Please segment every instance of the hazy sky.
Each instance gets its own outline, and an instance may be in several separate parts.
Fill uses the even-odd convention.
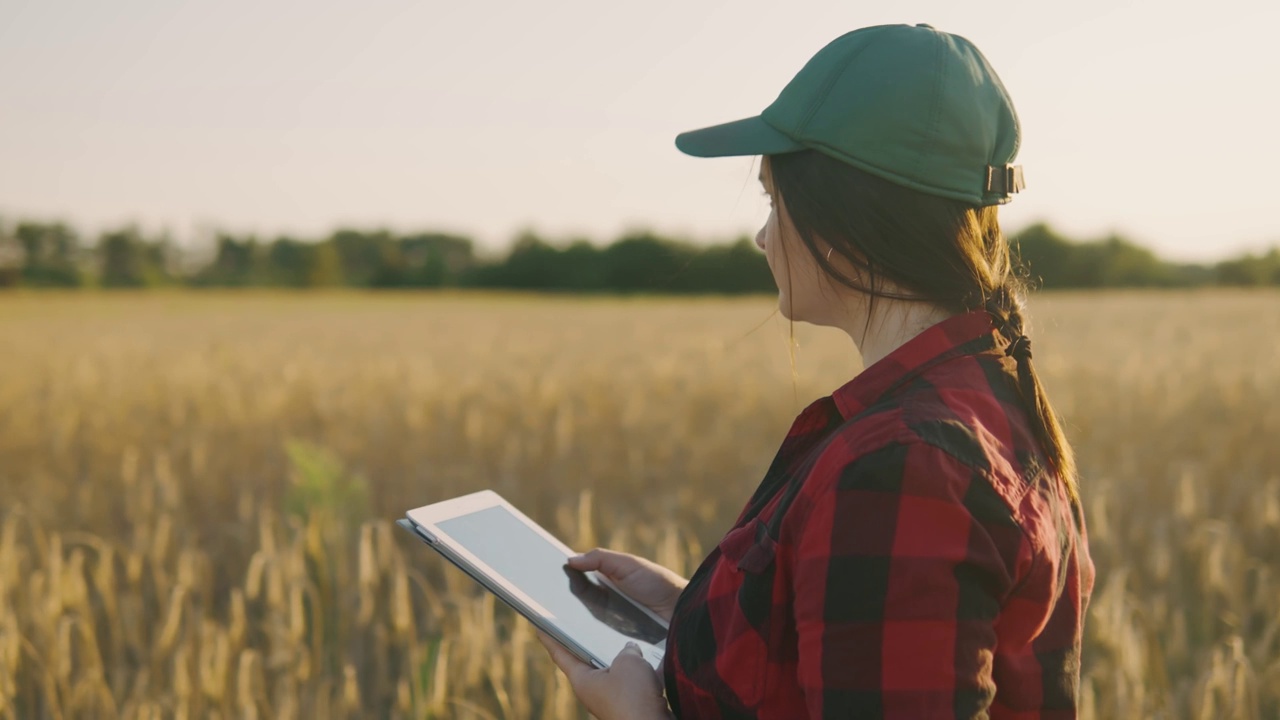
[[[275,0],[0,0],[0,214],[8,218],[63,219],[88,232],[130,220],[189,239],[213,225],[242,233],[319,235],[341,224],[458,231],[497,248],[526,226],[555,238],[579,235],[603,241],[638,226],[709,241],[753,231],[767,212],[749,158],[697,159],[678,153],[672,141],[677,132],[759,113],[817,49],[848,30],[872,24],[925,22],[972,39],[1000,73],[1021,115],[1027,190],[1002,211],[1007,228],[1044,218],[1075,237],[1120,231],[1172,258],[1208,259],[1279,242],[1280,127],[1280,3],[1272,0],[1196,2],[967,2],[928,0],[881,3],[791,0],[715,2],[694,0],[495,2]]]

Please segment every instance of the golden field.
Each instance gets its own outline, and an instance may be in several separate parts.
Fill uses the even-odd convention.
[[[13,294],[0,296],[0,718],[576,718],[582,713],[526,624],[391,524],[408,508],[480,488],[493,487],[578,548],[600,544],[644,554],[687,574],[721,535],[755,487],[796,412],[858,372],[854,346],[839,332],[797,325],[793,369],[786,322],[773,312],[773,299],[582,299],[495,295],[153,294]],[[1089,614],[1083,689],[1084,718],[1278,718],[1280,709],[1280,294],[1212,292],[1039,295],[1031,303],[1036,362],[1077,449],[1098,581]]]

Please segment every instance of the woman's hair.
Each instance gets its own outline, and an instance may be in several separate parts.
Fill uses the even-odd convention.
[[[868,295],[873,308],[875,298],[929,302],[956,314],[982,308],[990,314],[997,330],[1008,341],[1022,346],[1011,352],[1017,361],[1018,387],[1031,420],[1032,428],[1054,470],[1062,479],[1074,506],[1079,504],[1074,456],[1031,362],[1028,342],[1017,340],[1025,335],[1023,308],[1027,287],[1011,258],[1010,247],[999,226],[996,206],[980,207],[902,187],[811,149],[767,156],[773,186],[805,246],[825,273],[841,284]],[[827,259],[828,246],[859,270],[862,277],[849,277]],[[885,290],[885,279],[906,293]]]

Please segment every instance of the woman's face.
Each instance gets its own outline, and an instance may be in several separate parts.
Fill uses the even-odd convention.
[[[798,235],[783,202],[773,187],[768,157],[763,155],[759,179],[770,202],[770,214],[756,236],[756,243],[763,250],[779,291],[779,307],[782,314],[789,319],[823,325],[830,324],[836,312],[844,312],[841,296]],[[819,246],[825,246],[819,238]]]

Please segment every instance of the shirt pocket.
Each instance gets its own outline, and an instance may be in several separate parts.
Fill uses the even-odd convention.
[[[779,650],[773,643],[773,629],[774,565],[776,545],[760,518],[755,518],[743,526],[730,531],[719,544],[721,558],[715,583],[722,601],[716,614],[717,671],[747,709],[758,707],[766,697],[769,667],[779,658]]]
[[[762,574],[772,566],[776,552],[776,543],[770,535],[766,524],[757,516],[743,526],[732,530],[724,537],[719,546],[722,555],[736,570],[755,575]]]

